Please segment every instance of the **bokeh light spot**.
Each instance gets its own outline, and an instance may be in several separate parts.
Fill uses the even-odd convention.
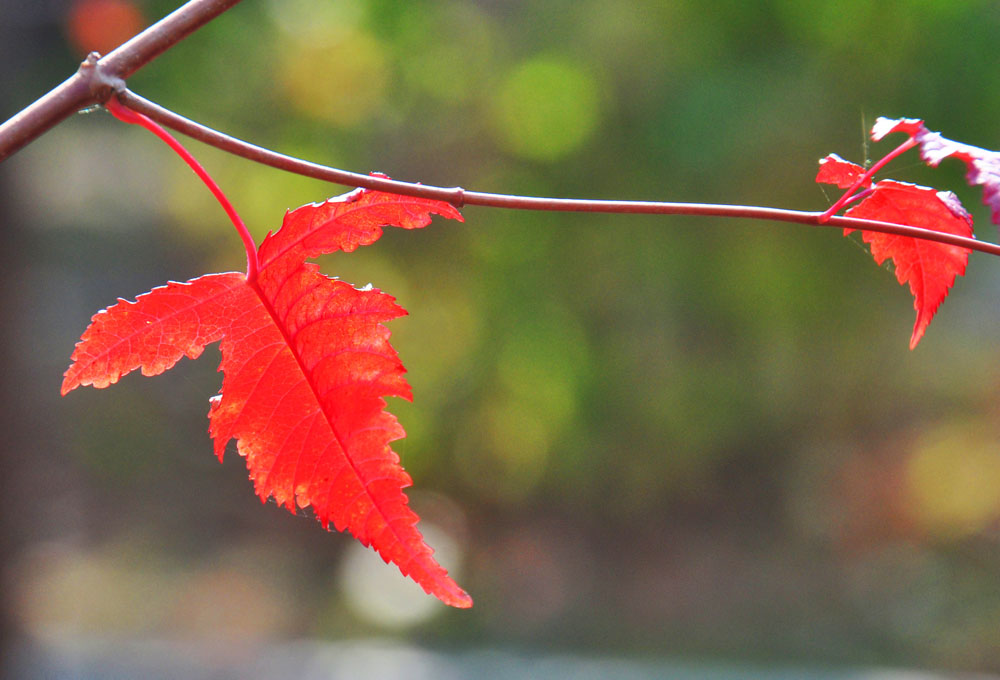
[[[355,31],[364,18],[365,8],[359,0],[342,0],[332,3],[317,3],[310,0],[271,0],[267,6],[271,18],[277,27],[296,42],[327,46],[337,43]]]
[[[284,59],[279,76],[290,102],[304,115],[342,127],[351,127],[365,121],[382,105],[388,78],[388,64],[382,47],[374,37],[361,31],[350,34],[335,44],[318,46],[301,42],[289,42],[283,52]]]
[[[599,122],[599,88],[594,78],[576,64],[558,57],[537,57],[523,63],[508,74],[498,89],[493,105],[495,130],[502,145],[513,154],[533,160],[554,161],[579,148],[593,133]]]
[[[444,610],[444,606],[437,599],[423,592],[421,588],[405,577],[392,565],[387,566],[375,551],[354,542],[349,546],[341,564],[340,582],[346,603],[357,616],[370,623],[389,629],[403,629],[422,623]],[[419,526],[427,544],[434,546],[436,559],[449,571],[452,578],[458,580],[458,574],[451,566],[459,561],[460,546],[453,538],[425,519]]]
[[[1000,459],[995,436],[990,436],[989,429],[973,422],[956,422],[941,426],[928,432],[920,438],[908,462],[906,478],[909,511],[921,527],[940,538],[960,538],[977,532],[1000,516]]]
[[[146,22],[142,13],[133,1],[125,0],[77,0],[71,7],[67,16],[67,32],[69,40],[79,54],[84,55],[92,51],[106,54],[142,30]]]

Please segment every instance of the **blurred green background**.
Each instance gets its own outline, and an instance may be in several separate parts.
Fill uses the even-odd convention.
[[[416,481],[410,497],[432,546],[477,603],[470,612],[444,608],[352,540],[257,500],[233,444],[224,465],[213,458],[205,415],[220,382],[216,348],[156,379],[132,375],[111,389],[57,394],[73,346],[94,311],[166,282],[244,266],[242,246],[211,196],[160,142],[100,111],[74,117],[0,166],[4,324],[3,597],[13,668],[94,668],[156,642],[167,659],[219,670],[300,641],[330,641],[347,657],[366,640],[448,655],[483,650],[777,668],[903,667],[960,671],[1000,671],[1000,374],[996,367],[1000,263],[977,252],[916,351],[906,349],[914,317],[910,295],[855,242],[829,229],[712,219],[546,214],[467,207],[465,224],[438,221],[422,232],[393,231],[372,247],[321,261],[325,272],[391,292],[411,315],[390,325],[414,389],[414,403],[390,403],[410,435],[395,447]],[[920,117],[950,138],[1000,149],[1000,4],[946,0],[871,2],[731,1],[247,0],[133,76],[130,88],[182,114],[261,145],[333,166],[432,184],[531,195],[697,201],[822,210],[834,199],[813,182],[817,159],[833,151],[857,163],[884,154],[893,142],[868,147],[864,131],[878,115]],[[94,2],[5,3],[0,4],[0,117],[5,120],[74,71],[85,35],[115,27]],[[259,240],[290,208],[347,190],[246,162],[192,142],[190,146],[229,195]],[[958,162],[929,171],[912,152],[889,167],[888,176],[956,191],[975,218],[980,239],[997,239],[978,189],[966,188]],[[121,21],[158,19],[179,3],[130,1]]]

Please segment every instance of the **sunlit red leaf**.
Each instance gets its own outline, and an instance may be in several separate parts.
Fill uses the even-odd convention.
[[[971,250],[961,247],[902,236],[862,230],[862,239],[869,244],[876,263],[881,265],[886,259],[892,259],[897,279],[901,284],[908,284],[914,299],[914,305],[917,315],[909,347],[915,348],[957,276],[964,274]],[[953,194],[911,184],[887,180],[876,183],[872,194],[858,205],[847,212],[846,216],[910,225],[970,237],[972,236],[972,220]],[[855,230],[845,229],[845,235]]]
[[[62,387],[63,394],[80,385],[107,386],[138,367],[146,376],[165,372],[183,356],[198,357],[206,344],[221,340],[223,387],[210,407],[210,430],[220,459],[229,440],[235,439],[261,499],[273,498],[288,509],[311,507],[322,524],[349,531],[442,601],[457,607],[471,607],[471,600],[436,561],[416,526],[418,520],[402,490],[412,482],[389,443],[406,435],[396,418],[385,410],[387,396],[411,398],[404,368],[391,344],[385,322],[406,313],[392,297],[374,288],[359,289],[323,275],[306,258],[374,243],[387,225],[411,229],[426,226],[434,214],[461,220],[459,213],[447,203],[360,190],[321,204],[308,205],[288,213],[280,230],[266,237],[258,250],[259,274],[253,281],[238,273],[210,274],[185,283],[171,283],[129,302],[123,300],[95,316],[75,350]]]

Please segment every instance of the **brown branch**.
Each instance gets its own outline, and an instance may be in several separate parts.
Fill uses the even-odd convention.
[[[71,115],[89,106],[107,101],[113,91],[123,88],[125,79],[178,42],[215,17],[237,4],[241,0],[192,0],[132,38],[102,58],[94,52],[82,63],[77,73],[0,125],[0,163]]]
[[[457,206],[472,205],[513,209],[546,211],[707,216],[789,222],[813,226],[859,229],[906,236],[958,246],[1000,257],[1000,245],[938,231],[905,225],[872,220],[835,216],[825,219],[823,213],[752,206],[642,201],[630,201],[534,197],[469,191],[456,187],[448,188],[405,182],[332,168],[281,154],[230,136],[174,113],[126,89],[117,95],[123,104],[180,133],[229,153],[282,170],[338,184],[449,202]]]
[[[827,219],[823,213],[788,210],[753,206],[536,197],[467,191],[459,187],[446,188],[403,182],[331,168],[280,154],[226,135],[178,115],[128,91],[124,79],[212,19],[237,4],[241,0],[191,0],[180,8],[103,57],[93,53],[82,63],[77,73],[0,126],[0,162],[75,112],[94,104],[105,102],[116,92],[123,104],[169,127],[203,142],[247,159],[291,172],[339,184],[446,201],[457,206],[474,205],[512,209],[549,211],[709,216],[791,222],[808,225],[860,229],[900,235],[949,244],[1000,256],[1000,246],[950,234],[905,225],[835,216]]]

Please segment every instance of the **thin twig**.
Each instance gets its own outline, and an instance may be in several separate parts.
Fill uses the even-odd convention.
[[[179,115],[126,89],[117,95],[121,103],[176,131],[209,145],[252,161],[297,174],[338,184],[449,202],[457,206],[472,205],[513,209],[546,211],[707,216],[789,222],[807,225],[867,230],[911,237],[958,246],[1000,257],[1000,245],[948,233],[906,225],[863,219],[835,216],[824,221],[823,213],[750,206],[715,204],[552,198],[489,193],[405,182],[332,168],[275,152],[230,136]]]
[[[93,52],[81,65],[77,73],[0,125],[0,163],[71,115],[89,106],[107,101],[113,90],[122,88],[126,78],[209,21],[237,4],[241,0],[192,0],[132,38],[102,58]]]
[[[790,222],[808,225],[860,229],[900,235],[949,244],[1000,256],[1000,246],[956,235],[904,225],[836,216],[826,219],[824,213],[787,210],[754,206],[536,197],[467,191],[459,187],[446,188],[404,182],[335,169],[287,156],[244,142],[182,117],[128,91],[123,83],[127,77],[198,28],[236,4],[241,0],[192,0],[102,58],[92,53],[76,74],[0,126],[0,162],[73,113],[96,103],[103,103],[115,92],[124,105],[186,135],[250,160],[288,171],[340,184],[445,201],[457,206],[474,205],[512,209],[551,211],[708,216]]]

